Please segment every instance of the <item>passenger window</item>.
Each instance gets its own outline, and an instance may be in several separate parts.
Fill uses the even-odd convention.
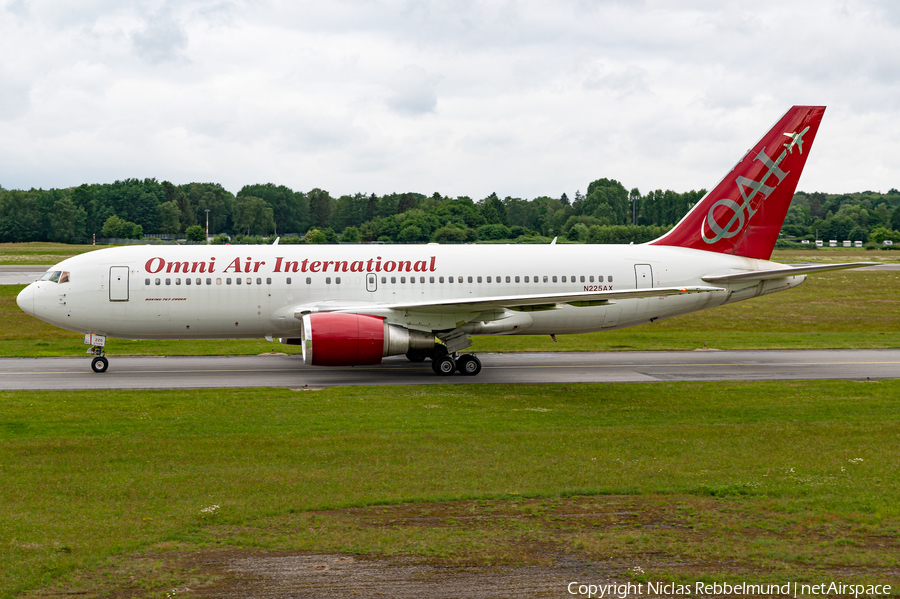
[[[487,276],[486,278],[486,282],[489,283],[493,282],[492,281],[492,277],[491,276]]]
[[[439,277],[439,283],[444,283],[444,277],[443,276]]]
[[[252,284],[252,279],[247,277],[246,282],[248,285]]]
[[[272,283],[272,279],[267,277],[266,280],[266,284],[270,284]]]
[[[232,283],[232,279],[230,278],[226,278],[226,283],[227,285],[231,285]]]
[[[192,280],[190,278],[186,278],[185,280],[185,284],[187,285],[191,285],[192,284]]]
[[[221,278],[217,278],[216,281],[216,285],[220,285],[222,284],[222,280]]]
[[[326,277],[325,280],[326,284],[331,284],[331,279],[330,277]]]
[[[386,277],[381,277],[381,283],[384,284],[386,283]]]
[[[580,282],[585,282],[585,276],[581,275],[583,276],[580,276]]]
[[[543,276],[543,282],[546,283],[548,282],[548,276],[544,275],[546,276]]]
[[[151,284],[151,280],[148,278],[146,278],[145,281],[145,285],[149,285]]]
[[[473,282],[473,278],[472,276],[468,276],[467,279],[468,283],[472,283]]]
[[[568,281],[567,280],[566,276],[562,276],[560,281],[564,283]]]
[[[518,283],[520,282],[520,278],[519,276],[515,276],[515,282]]]
[[[607,281],[609,282],[613,282],[613,278],[612,276],[608,276],[608,277]]]
[[[242,279],[240,278],[235,278],[235,282],[237,285],[241,285],[242,283]]]
[[[338,284],[342,283],[341,282],[341,278],[340,277],[336,277],[335,279],[335,283]]]
[[[482,283],[482,277],[480,276],[477,277],[477,282],[480,283]]]
[[[527,276],[524,277],[524,282],[527,283],[529,282],[529,277]]]
[[[506,283],[510,283],[511,281],[510,276],[506,276]]]
[[[400,280],[401,283],[406,283],[406,277],[401,277]]]
[[[450,276],[452,277],[448,277],[448,283],[451,283],[451,285],[454,281],[454,277]]]
[[[209,285],[211,285],[212,281],[211,277],[206,279],[206,284]],[[220,279],[219,280],[220,282]]]
[[[593,283],[594,281],[594,277],[593,275],[589,277],[589,282]]]
[[[420,278],[420,283],[424,284],[425,282],[425,277],[423,276],[421,277]]]
[[[435,282],[435,278],[433,276],[429,277],[429,283],[433,283]]]
[[[391,277],[391,284],[396,284],[396,277]]]
[[[202,282],[200,278],[198,278],[195,280],[195,284],[197,285],[201,285]]]
[[[552,282],[555,283],[557,282],[557,276],[552,276]]]
[[[181,280],[180,278],[176,278],[175,280],[175,284],[177,285],[181,285]]]
[[[166,286],[171,285],[171,280],[170,278],[166,278],[165,281]]]

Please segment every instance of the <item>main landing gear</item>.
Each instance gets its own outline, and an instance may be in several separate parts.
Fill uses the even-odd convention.
[[[105,355],[105,336],[86,334],[84,343],[93,346],[86,351],[91,356],[91,368],[96,373],[102,373],[106,372],[109,366],[109,362]]]
[[[451,375],[455,371],[467,376],[474,376],[480,373],[482,366],[478,357],[471,354],[464,354],[456,359],[455,354],[445,354],[432,361],[432,369],[435,374],[445,376]]]

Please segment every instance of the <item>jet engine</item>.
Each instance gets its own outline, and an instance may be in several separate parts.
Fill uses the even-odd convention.
[[[435,343],[433,334],[413,330],[397,325],[389,324],[381,317],[348,313],[315,313],[303,315],[301,320],[302,326],[301,339],[283,339],[282,342],[289,344],[301,344],[304,362],[309,365],[326,366],[347,366],[380,364],[383,357],[404,354],[412,350],[432,350]]]

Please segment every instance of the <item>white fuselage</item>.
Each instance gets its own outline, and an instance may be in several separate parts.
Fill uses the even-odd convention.
[[[296,306],[335,303],[359,304],[361,313],[385,304],[499,296],[700,285],[707,285],[701,277],[780,267],[767,261],[675,247],[634,245],[359,245],[193,246],[137,246],[113,248],[79,255],[59,263],[51,270],[68,273],[68,282],[39,281],[28,286],[17,299],[24,311],[64,329],[119,338],[158,339],[290,337],[300,335]],[[568,334],[620,328],[712,307],[796,286],[806,278],[802,275],[767,281],[730,284],[718,292],[621,300],[602,306],[559,305],[555,308],[530,312],[514,330],[473,329],[470,334]],[[449,330],[477,320],[477,312],[438,310],[433,314],[390,312],[389,322],[421,330]]]

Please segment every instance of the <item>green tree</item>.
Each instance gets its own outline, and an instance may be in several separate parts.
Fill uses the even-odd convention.
[[[311,224],[316,228],[330,226],[334,201],[326,190],[315,188],[307,194]]]
[[[157,218],[159,225],[158,232],[170,235],[177,235],[181,229],[181,213],[175,201],[169,201],[158,204],[157,209]]]
[[[41,220],[34,193],[17,190],[0,191],[0,242],[12,242],[33,241],[37,240]]]
[[[188,241],[197,242],[201,242],[206,240],[206,236],[205,229],[198,225],[192,225],[185,230],[186,238]]]
[[[477,228],[478,240],[497,240],[508,239],[512,236],[509,228],[501,224],[487,224]]]
[[[273,216],[276,232],[281,234],[288,233],[298,233],[306,229],[309,225],[309,207],[306,195],[300,192],[296,192],[285,186],[277,186],[271,183],[244,186],[238,193],[236,197],[250,196],[262,198],[273,211]]]
[[[190,183],[181,187],[194,209],[198,219],[198,223],[205,227],[207,213],[204,211],[209,210],[209,231],[212,236],[232,229],[233,225],[232,212],[232,207],[234,196],[220,185],[212,183]]]
[[[72,243],[78,238],[83,237],[86,218],[86,213],[83,209],[79,207],[68,197],[63,197],[55,203],[49,217],[52,229],[51,238],[52,240],[63,243]]]
[[[900,230],[900,204],[891,212],[890,222],[890,226],[892,230]]]
[[[251,196],[235,197],[233,204],[233,217],[235,230],[248,235],[264,235],[273,231],[274,227],[273,210],[263,199]]]
[[[344,229],[340,237],[340,241],[347,243],[358,243],[360,239],[359,230],[354,226],[349,226]]]
[[[493,193],[482,201],[482,214],[487,224],[497,224],[508,225],[508,218],[506,208],[495,193]]]
[[[327,238],[324,232],[317,228],[313,228],[308,231],[307,232],[304,239],[305,243],[312,244],[323,244],[327,243]]]
[[[106,238],[124,238],[123,232],[126,222],[121,218],[115,215],[111,215],[103,224],[101,232],[102,236]],[[129,226],[128,232],[130,235],[131,229]]]

